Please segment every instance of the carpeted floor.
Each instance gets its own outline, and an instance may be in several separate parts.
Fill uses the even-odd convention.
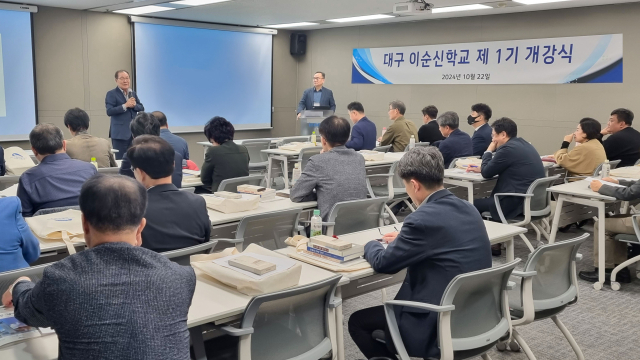
[[[640,359],[640,339],[638,335],[640,328],[640,281],[632,270],[632,284],[622,284],[621,291],[613,291],[607,284],[600,292],[593,289],[592,284],[579,279],[580,295],[578,303],[566,309],[559,317],[572,334],[583,351],[586,360],[629,360]],[[538,360],[553,360],[576,359],[575,355],[562,334],[551,320],[543,320],[518,328]],[[353,360],[365,358],[348,335],[347,324],[349,316],[357,310],[382,304],[380,292],[376,291],[344,302],[343,308],[345,321],[344,329],[346,348],[346,359]],[[578,263],[578,270],[593,270],[592,249],[593,240],[590,236],[578,251],[583,255],[583,260]],[[493,360],[513,360],[528,359],[523,352],[499,352],[494,349],[489,354]],[[592,226],[586,226],[582,229],[572,228],[568,233],[558,233],[558,241],[569,239],[586,232],[592,233]],[[525,260],[528,253],[526,246],[516,237],[515,257]],[[400,285],[388,289],[388,296],[394,297]],[[495,265],[504,262],[504,252],[502,258],[494,258]],[[535,234],[530,230],[529,239],[535,239]]]

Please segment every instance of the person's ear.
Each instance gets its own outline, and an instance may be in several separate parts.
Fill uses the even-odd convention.
[[[146,219],[144,218],[143,217],[136,231],[136,242],[135,246],[141,246],[142,242],[141,234],[143,230],[146,225]]]
[[[411,182],[412,188],[413,186],[414,193],[418,193],[419,192],[421,188],[421,184],[417,181],[414,179],[412,179]]]
[[[67,141],[65,140],[63,140],[63,144],[62,148],[64,152],[65,151],[66,153]]]

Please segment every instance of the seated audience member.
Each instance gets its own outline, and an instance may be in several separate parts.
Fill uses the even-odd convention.
[[[13,196],[11,197],[0,198],[0,229],[2,229],[2,235],[0,235],[0,273],[29,267],[29,264],[37,260],[40,255],[40,245],[38,240],[31,231],[24,219],[21,213],[21,204],[19,198]]]
[[[183,160],[189,160],[189,151],[187,141],[180,137],[172,133],[169,129],[167,119],[165,114],[159,111],[155,111],[151,113],[158,121],[160,125],[160,137],[167,141],[172,146],[174,150],[182,156]]]
[[[149,135],[160,136],[160,125],[156,118],[150,113],[140,112],[131,122],[130,127],[133,138],[143,135]],[[172,182],[177,188],[181,188],[183,175],[182,171],[183,157],[177,152],[174,153],[174,162],[175,164],[172,176]],[[134,173],[126,153],[122,156],[122,161],[119,174],[134,178]]]
[[[31,216],[39,210],[49,208],[69,206],[77,206],[81,187],[86,181],[98,172],[95,166],[83,161],[72,159],[65,153],[66,145],[63,139],[62,131],[55,124],[38,124],[29,134],[29,138],[33,152],[40,164],[24,172],[20,177],[17,191],[17,195],[21,200],[23,216]]]
[[[456,112],[444,112],[437,120],[441,134],[446,138],[438,144],[438,148],[442,154],[445,168],[448,168],[453,159],[472,155],[472,142],[470,136],[459,129],[459,118]]]
[[[87,162],[91,162],[91,158],[95,158],[99,168],[114,167],[118,167],[113,154],[111,151],[112,147],[110,142],[106,139],[95,137],[87,133],[89,127],[90,119],[87,113],[83,110],[78,108],[68,110],[64,117],[64,124],[74,138],[66,141],[66,151],[69,157]]]
[[[165,140],[155,136],[147,135],[142,135],[135,138],[127,152],[127,157],[130,161],[135,177],[147,190],[148,202],[145,214],[146,225],[142,233],[142,247],[158,252],[164,252],[197,245],[209,241],[211,226],[205,200],[200,196],[185,191],[181,191],[173,184],[171,178],[174,168],[174,151],[172,146]]]
[[[388,113],[389,117],[393,122],[387,129],[384,135],[379,140],[381,146],[392,145],[391,152],[404,152],[409,144],[411,136],[413,135],[416,142],[420,141],[417,129],[414,123],[405,119],[404,115],[406,110],[406,105],[401,101],[397,100],[390,103]]]
[[[359,102],[352,102],[347,107],[351,121],[354,123],[350,140],[345,145],[346,147],[357,151],[364,150],[373,150],[376,146],[376,137],[377,133],[375,124],[366,117],[363,105]]]
[[[201,171],[201,180],[206,190],[213,192],[217,191],[219,184],[225,179],[248,176],[249,174],[249,156],[248,151],[245,146],[237,144],[233,141],[235,130],[232,124],[223,117],[216,116],[205,125],[204,134],[213,146],[207,149]]]
[[[438,110],[434,105],[430,105],[422,109],[424,125],[421,126],[418,132],[419,138],[419,142],[427,142],[433,145],[438,141],[444,140],[444,137],[440,131],[437,121]]]
[[[491,215],[492,221],[501,222],[497,209],[494,197],[495,193],[515,193],[524,194],[535,180],[545,177],[545,171],[539,154],[531,144],[522,138],[517,137],[517,125],[512,119],[502,117],[492,124],[493,131],[492,136],[493,140],[483,155],[481,168],[468,168],[467,172],[480,172],[483,177],[488,179],[498,176],[497,182],[490,197],[475,200],[474,205],[480,214],[488,211]],[[505,219],[512,219],[522,215],[524,211],[524,197],[505,196],[500,199],[500,205]],[[492,246],[492,255],[499,256],[501,252],[499,244]]]
[[[349,137],[350,125],[346,119],[335,116],[330,116],[322,121],[319,127],[319,131],[321,136],[322,152],[311,157],[305,167],[300,177],[295,183],[290,192],[290,199],[294,202],[317,201],[322,218],[326,222],[330,211],[336,203],[345,201],[367,199],[367,193],[365,163],[363,156],[357,153],[352,149],[347,149],[344,145]]]
[[[554,155],[556,163],[568,171],[568,176],[591,176],[597,167],[606,160],[606,154],[604,148],[598,139],[600,133],[601,127],[600,123],[596,120],[591,118],[585,118],[580,121],[575,133],[565,136],[560,149]],[[574,139],[576,141],[576,145],[571,151],[567,150]]]
[[[16,319],[28,325],[38,327],[53,327],[59,340],[58,350],[60,359],[189,359],[189,334],[187,326],[187,316],[195,289],[196,279],[193,268],[176,264],[161,255],[140,247],[141,233],[145,226],[144,215],[147,197],[145,189],[134,180],[127,177],[98,175],[85,183],[80,196],[83,229],[88,249],[47,266],[41,280],[34,284],[28,277],[20,277],[1,298],[5,307],[13,306]]]
[[[4,176],[6,173],[6,168],[4,154],[4,150],[0,145],[0,176]]]
[[[640,132],[631,127],[634,117],[633,112],[627,109],[620,108],[613,111],[609,119],[607,127],[602,130],[599,138],[602,142],[609,161],[621,160],[617,167],[633,166],[640,158]],[[602,141],[604,135],[611,135],[606,140]]]
[[[482,156],[489,145],[492,141],[492,128],[487,124],[492,115],[492,109],[487,105],[479,102],[471,107],[471,113],[468,117],[468,124],[474,128],[474,133],[472,137],[473,149],[473,156]]]
[[[615,236],[619,234],[625,234],[636,235],[632,222],[631,214],[621,214],[608,217],[604,220],[605,232],[605,268],[606,282],[610,282],[610,275],[612,270],[618,265],[627,260],[627,243],[615,240]],[[625,186],[623,187],[617,187],[604,184],[598,180],[593,180],[590,185],[590,189],[603,195],[610,196],[622,201],[630,201],[640,199],[640,181],[619,180],[609,177],[607,177],[602,180]],[[593,255],[594,271],[583,271],[579,272],[579,277],[584,280],[594,283],[599,281],[599,266],[598,262],[599,254],[599,227],[603,225],[601,219],[595,222],[593,233],[594,240],[593,245]],[[617,273],[616,282],[627,283],[631,282],[631,273],[627,267],[625,267]]]
[[[406,217],[400,231],[384,235],[382,240],[390,245],[385,249],[379,241],[370,241],[365,246],[365,258],[377,273],[394,274],[406,268],[407,276],[394,300],[415,301],[439,305],[442,296],[450,281],[458,275],[491,267],[490,243],[483,220],[471,204],[458,198],[443,187],[444,168],[442,155],[433,147],[424,148],[419,147],[409,151],[398,163],[398,174],[402,178],[407,192],[415,204],[420,204],[416,211]],[[353,340],[368,360],[377,357],[396,358],[396,352],[387,327],[383,305],[357,311],[349,317],[348,330]],[[438,312],[403,311],[397,308],[396,318],[402,339],[409,356],[419,358],[440,358],[437,327]],[[380,342],[371,335],[375,331],[384,331],[386,344]]]

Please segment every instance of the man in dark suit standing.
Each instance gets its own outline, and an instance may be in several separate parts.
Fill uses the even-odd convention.
[[[330,110],[335,111],[336,106],[332,91],[330,89],[323,87],[325,79],[325,72],[316,72],[313,77],[313,87],[305,90],[297,108],[297,117],[299,120],[302,110],[311,110],[315,107],[321,106],[324,107],[329,107]]]
[[[142,233],[142,247],[158,252],[170,251],[197,245],[209,241],[211,226],[204,197],[180,190],[172,184],[172,174],[174,170],[174,149],[167,141],[159,137],[150,135],[143,135],[135,138],[132,143],[132,147],[127,151],[127,156],[131,163],[135,177],[147,190],[148,198],[148,203],[145,215],[147,223]]]
[[[475,200],[474,205],[480,213],[489,212],[493,221],[501,222],[497,209],[494,197],[495,193],[515,193],[524,194],[532,183],[537,179],[545,177],[545,172],[539,154],[531,144],[522,138],[517,137],[517,124],[509,118],[501,118],[493,122],[493,140],[483,154],[481,168],[467,168],[468,172],[481,173],[483,177],[489,179],[498,176],[497,182],[490,197]],[[506,196],[500,199],[500,206],[506,219],[512,219],[523,214],[524,197]],[[501,251],[499,246],[493,246],[492,251],[495,256],[500,255]]]
[[[382,241],[389,244],[386,250],[378,240],[367,243],[365,247],[365,258],[377,273],[393,274],[407,267],[407,275],[395,299],[439,304],[444,291],[452,279],[458,275],[491,267],[490,243],[483,220],[470,203],[458,198],[443,187],[444,168],[442,154],[433,147],[419,147],[411,150],[402,157],[397,166],[398,175],[402,178],[408,194],[415,204],[420,204],[417,210],[406,217],[400,232],[384,235]],[[387,329],[383,305],[356,311],[349,319],[349,333],[367,359],[378,357],[396,358],[393,343]],[[437,331],[438,313],[396,307],[396,317],[402,339],[410,356],[420,358],[439,358]],[[378,330],[385,331],[386,345],[373,338],[372,333]]]
[[[107,115],[111,117],[109,136],[112,140],[112,148],[119,150],[116,154],[116,159],[122,159],[123,155],[131,145],[132,137],[130,130],[130,123],[135,117],[138,112],[144,111],[144,107],[135,93],[130,87],[131,81],[129,73],[125,70],[118,70],[115,74],[116,88],[107,92],[105,100]]]
[[[492,115],[492,110],[488,105],[481,103],[471,106],[471,114],[467,117],[468,124],[474,128],[474,133],[472,137],[473,151],[473,156],[482,156],[482,155],[492,141],[492,128],[487,124]]]

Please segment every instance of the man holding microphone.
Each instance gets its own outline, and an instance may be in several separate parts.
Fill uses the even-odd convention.
[[[132,137],[130,130],[130,123],[135,117],[138,112],[144,111],[144,107],[135,93],[130,87],[131,82],[130,75],[126,70],[118,70],[115,74],[116,88],[107,92],[105,102],[107,113],[111,118],[109,136],[112,141],[112,147],[119,152],[115,154],[117,159],[122,159],[123,155],[131,145]]]

